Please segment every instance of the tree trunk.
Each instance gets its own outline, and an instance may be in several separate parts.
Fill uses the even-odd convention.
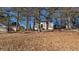
[[[35,30],[35,21],[34,19],[33,30]]]
[[[40,21],[40,19],[38,25],[39,23],[38,27],[39,25],[39,30],[37,31],[41,32]]]
[[[28,21],[29,17],[28,15],[26,23],[27,24],[26,27],[26,31],[30,30],[29,29],[29,19]]]
[[[10,18],[8,14],[8,28],[7,29],[9,33],[9,18]]]
[[[48,24],[49,21],[47,20],[49,20],[47,16],[46,21],[46,30],[48,30],[49,22]]]
[[[19,23],[18,25],[19,21],[18,23],[19,17],[19,10],[18,12],[18,16],[16,24],[16,33],[18,30]]]
[[[70,29],[70,17],[68,17],[68,29]]]
[[[46,30],[48,30],[48,21],[46,21]]]

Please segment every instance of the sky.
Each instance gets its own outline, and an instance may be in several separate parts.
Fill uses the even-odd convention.
[[[17,17],[16,19],[17,13],[12,12],[10,7],[6,7],[5,6],[4,11],[9,12],[9,16],[11,16],[10,19],[11,22],[17,22]],[[45,21],[46,20],[46,16],[47,18],[49,14],[48,9],[49,8],[43,8],[42,10],[41,8],[40,15],[40,19],[41,21]],[[27,18],[23,16],[21,19],[21,21],[19,21],[20,26],[23,26],[26,30],[26,25],[27,21],[26,23]],[[56,25],[60,25],[61,23],[60,19],[61,20],[60,18],[56,18],[52,17],[53,18],[49,18],[52,19],[54,24]],[[29,20],[29,25],[32,29],[33,27],[34,22],[33,24],[35,17],[34,16],[30,16],[29,18],[30,22]],[[61,12],[60,14],[60,9],[56,10],[56,13],[54,15],[58,17],[59,17],[63,14]],[[76,21],[77,19],[76,23],[78,23],[79,21],[79,17],[76,17]]]
[[[47,9],[42,9],[40,13],[40,17],[41,21],[45,21],[47,16],[48,16],[48,12]],[[12,16],[10,19],[11,22],[17,22],[16,15],[17,17],[17,13],[11,12],[9,12],[9,15]],[[26,17],[22,17],[20,23],[19,21],[20,26],[23,26],[26,30],[26,22],[27,18]],[[29,27],[30,25],[33,29],[33,26],[34,22],[33,24],[35,17],[34,16],[30,16],[29,18],[30,22],[29,20]],[[5,8],[7,12],[8,11],[12,9],[11,8]]]
[[[4,11],[8,12],[7,11],[9,12],[9,16],[11,16],[10,19],[11,22],[17,22],[16,15],[17,17],[17,13],[12,12],[10,7],[6,7],[8,8],[4,8]],[[43,8],[42,10],[41,8],[40,15],[40,19],[41,21],[45,21],[47,16],[49,15],[48,8]],[[21,21],[19,21],[20,26],[23,26],[26,30],[26,25],[27,21],[26,23],[27,18],[23,16],[21,19]],[[32,29],[33,27],[34,22],[33,24],[35,17],[34,16],[30,16],[29,18],[30,22],[29,20],[29,25]],[[54,24],[56,25],[60,25],[60,19],[54,18],[52,19]],[[59,17],[61,15],[60,10],[56,10],[56,11],[55,15]]]

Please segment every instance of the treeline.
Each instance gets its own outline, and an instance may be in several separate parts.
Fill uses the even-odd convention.
[[[16,16],[17,20],[18,18],[17,23],[18,26],[18,20],[21,20],[19,19],[23,16],[27,18],[26,22],[27,21],[28,24],[29,20],[29,17],[33,16],[34,17],[34,21],[33,30],[35,26],[36,21],[39,25],[39,30],[40,28],[40,22],[42,21],[46,21],[47,27],[46,27],[48,30],[48,22],[50,21],[51,22],[53,18],[62,18],[60,19],[69,18],[67,20],[71,21],[69,20],[71,19],[72,20],[74,17],[79,15],[79,8],[74,7],[76,8],[70,7],[49,7],[51,8],[47,7],[1,7],[0,10],[0,16],[1,14],[0,18],[1,16],[5,16],[2,18],[7,17],[8,17],[6,20],[9,20],[8,21],[8,28],[9,26],[9,21],[10,23],[9,18],[9,17],[14,16]],[[28,25],[27,23],[27,25],[27,31],[29,26]],[[5,21],[5,20],[4,20],[4,21]]]

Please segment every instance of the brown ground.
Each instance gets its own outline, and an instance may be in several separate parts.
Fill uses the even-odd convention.
[[[55,51],[65,50],[69,51],[68,50],[70,51],[75,50],[79,50],[79,33],[77,32],[71,32],[67,31],[63,32],[55,31],[53,32],[38,32],[24,33],[10,33],[0,34],[0,50],[7,51],[5,50],[9,50],[10,52],[10,50],[14,51],[18,50],[16,51],[22,50],[20,51],[25,50],[23,51],[30,50],[36,51],[41,50],[46,51],[48,50],[49,52],[50,50],[53,51],[57,50]]]

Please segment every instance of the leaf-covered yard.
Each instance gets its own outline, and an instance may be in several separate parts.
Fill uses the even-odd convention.
[[[77,32],[63,31],[65,32],[56,31],[52,31],[54,32],[37,32],[23,33],[6,33],[0,34],[0,50],[7,51],[5,50],[12,51],[38,51],[42,50],[43,51],[48,51],[46,50],[50,51],[54,51],[57,50],[55,51],[67,50],[71,51],[72,50],[79,50],[79,33]]]

